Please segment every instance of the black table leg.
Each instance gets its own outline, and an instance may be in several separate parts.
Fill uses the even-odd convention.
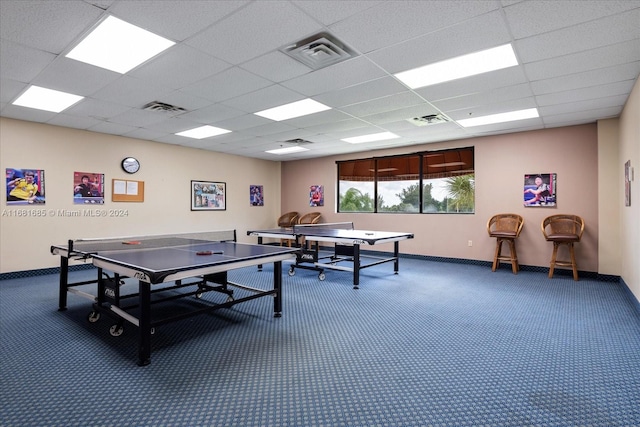
[[[275,293],[274,298],[274,317],[282,317],[282,261],[278,261],[274,263],[274,273],[273,280]]]
[[[144,366],[150,364],[151,344],[151,286],[149,283],[139,281],[139,306],[140,310],[139,327],[138,364],[140,366]]]
[[[353,270],[354,278],[353,276],[354,289],[359,289],[360,264],[360,244],[353,244]]]
[[[68,278],[68,274],[69,262],[68,257],[61,256],[60,270],[59,287],[59,307],[58,311],[63,311],[67,309],[67,298]]]

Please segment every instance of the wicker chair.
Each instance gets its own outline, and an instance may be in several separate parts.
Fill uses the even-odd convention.
[[[519,267],[515,242],[521,232],[524,222],[523,217],[517,214],[507,213],[493,215],[487,223],[487,231],[490,237],[496,237],[496,246],[492,268],[495,273],[498,266],[501,261],[510,262],[512,267],[513,274],[517,274]],[[502,249],[503,243],[507,243],[509,247],[509,256],[502,255]]]
[[[298,219],[298,224],[315,224],[319,222],[321,218],[321,213],[319,212],[311,212],[306,214],[305,214]]]
[[[319,212],[311,212],[301,216],[298,221],[298,224],[316,224],[320,221],[321,217],[321,213]],[[302,247],[306,247],[305,244],[305,239],[303,235],[300,239],[299,243]]]
[[[552,278],[556,266],[571,267],[573,271],[573,280],[578,281],[578,269],[574,251],[574,243],[580,242],[585,226],[584,220],[579,215],[563,214],[559,214],[546,217],[541,224],[542,233],[547,241],[553,242],[553,251],[548,278]],[[558,260],[558,250],[561,245],[566,245],[568,249],[570,258],[569,260]]]
[[[288,212],[280,216],[277,223],[279,227],[283,227],[287,228],[291,227],[295,224],[296,224],[298,219],[299,213],[294,211],[290,212]]]
[[[296,225],[299,215],[299,213],[295,211],[291,211],[284,214],[280,216],[277,223],[278,227],[285,228],[291,228],[295,223]],[[281,247],[285,242],[290,248],[292,241],[292,239],[281,239],[280,243]]]

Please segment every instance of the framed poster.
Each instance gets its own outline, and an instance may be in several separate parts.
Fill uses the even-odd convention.
[[[226,210],[226,182],[197,181],[191,180],[191,211],[212,210]]]
[[[324,206],[324,194],[322,185],[313,185],[310,187],[309,200],[309,206],[311,207]]]
[[[625,206],[631,206],[631,188],[632,174],[632,170],[630,160],[628,160],[624,166],[624,186],[625,202]]]
[[[73,204],[104,204],[104,174],[84,172],[74,172],[74,177],[73,184],[74,188],[73,193]]]
[[[557,174],[553,173],[541,174],[526,174],[524,177],[524,206],[541,207],[555,207],[557,202],[556,199]]]
[[[30,169],[22,169],[6,168],[6,201],[7,205],[45,204],[45,191],[44,170]]]
[[[250,185],[250,205],[253,206],[264,206],[263,186],[261,185]]]

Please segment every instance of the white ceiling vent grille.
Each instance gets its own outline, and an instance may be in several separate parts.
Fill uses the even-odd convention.
[[[432,114],[434,115],[429,115],[407,119],[411,123],[417,126],[425,126],[442,123],[450,121],[444,115],[440,114]]]
[[[304,139],[298,138],[294,138],[296,139],[292,139],[284,141],[283,142],[296,145],[311,144],[312,144],[312,142]]]
[[[354,51],[331,35],[325,32],[312,36],[296,43],[285,46],[279,49],[284,53],[313,69],[316,70],[338,63],[357,56]]]
[[[143,110],[170,113],[180,113],[187,111],[183,108],[168,104],[156,101],[154,101],[147,104],[142,107]]]

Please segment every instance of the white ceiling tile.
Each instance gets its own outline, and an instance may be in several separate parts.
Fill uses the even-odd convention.
[[[248,0],[216,1],[213,6],[210,1],[197,1],[164,0],[160,1],[117,1],[110,10],[117,17],[147,30],[175,41],[182,41],[221,20],[235,11],[241,8],[249,2]]]
[[[233,67],[222,72],[185,87],[182,90],[187,93],[207,99],[214,102],[221,102],[271,85],[273,83],[237,67]]]
[[[322,26],[288,2],[274,0],[253,2],[185,42],[190,45],[233,64],[239,64],[290,43],[294,43],[310,34],[322,30]]]
[[[0,40],[0,70],[2,70],[2,77],[6,79],[11,79],[28,82],[38,76],[47,66],[53,62],[56,57],[55,55],[41,50],[37,50],[4,40]]]
[[[363,57],[357,57],[317,71],[283,82],[282,85],[298,92],[311,96],[337,90],[367,81],[386,76],[385,72]]]
[[[392,73],[404,71],[425,65],[509,43],[511,39],[508,26],[499,12],[493,12],[474,18],[456,25],[439,30],[374,52],[368,55],[371,59]],[[477,36],[482,33],[482,37]]]
[[[535,95],[540,95],[562,91],[591,87],[609,83],[613,83],[621,81],[634,80],[640,73],[640,61],[594,70],[542,80],[532,82],[531,87]]]
[[[499,88],[508,87],[513,87],[528,81],[521,67],[511,67],[509,68],[456,80],[439,84],[418,89],[415,90],[419,95],[432,102],[444,99],[483,92]]]
[[[253,92],[229,99],[223,102],[224,105],[249,113],[253,113],[304,99],[302,95],[296,92],[279,85],[272,85],[265,88],[257,90]]]
[[[545,60],[528,63],[524,65],[528,78],[533,81],[556,77],[591,70],[629,63],[640,58],[640,41],[636,40],[630,40],[624,42],[566,55]]]
[[[392,77],[384,77],[363,83],[343,88],[339,90],[328,92],[315,96],[314,99],[324,104],[336,108],[359,103],[407,91],[407,88],[396,79]]]
[[[640,38],[640,8],[622,14],[606,17],[601,19],[570,27],[566,27],[558,30],[536,36],[518,40],[515,43],[517,54],[523,63],[527,63],[569,54],[590,49],[594,49]]]
[[[511,26],[515,38],[520,39],[591,21],[631,9],[639,5],[631,1],[568,0],[558,1],[551,0],[539,1],[524,1],[505,8],[504,12]]]
[[[57,54],[61,53],[68,48],[70,43],[78,41],[78,37],[88,31],[95,22],[103,15],[104,11],[83,1],[75,0],[46,0],[10,1],[2,0],[0,4],[0,38],[37,49]]]
[[[254,74],[262,77],[266,79],[277,83],[297,77],[311,72],[310,68],[279,51],[273,51],[251,60],[240,65],[240,67]]]
[[[469,94],[436,101],[432,104],[441,111],[446,112],[478,106],[485,104],[493,104],[505,101],[529,97],[534,96],[529,83],[523,83],[518,85],[496,88],[489,90],[484,90]]]
[[[460,3],[455,1],[393,1],[385,2],[378,6],[370,8],[330,26],[331,31],[348,44],[360,52],[367,53],[405,41],[455,24],[486,13],[497,8],[497,2],[476,0],[463,3],[465,7],[461,7]]]
[[[148,0],[142,1],[82,0],[0,0],[0,114],[4,117],[134,137],[164,143],[279,161],[361,152],[369,150],[592,122],[619,114],[638,78],[640,59],[640,0],[580,1],[356,1],[206,1]],[[175,46],[122,76],[62,56],[109,13],[177,42]],[[514,41],[514,50],[523,65],[411,91],[392,75],[414,67]],[[357,57],[316,71],[277,50],[320,31],[327,31],[356,51]],[[472,114],[495,112],[526,106],[538,106],[542,119],[501,125],[466,129],[453,122],[416,128],[406,119],[440,113],[462,119]],[[9,104],[32,83],[89,96],[60,114],[13,106]],[[276,123],[250,113],[308,96],[327,105],[331,110]],[[264,153],[265,147],[276,148],[292,137],[314,140],[313,149],[298,155],[274,156]],[[345,144],[339,138],[393,130],[403,138],[379,144]],[[172,135],[207,123],[233,132],[202,141]],[[153,100],[183,108],[184,112],[148,112],[141,108]]]
[[[174,45],[156,57],[131,71],[129,75],[155,84],[177,89],[191,84],[223,71],[232,65],[185,45]]]
[[[571,102],[576,102],[591,99],[604,98],[619,95],[628,95],[635,82],[633,79],[628,81],[613,83],[586,88],[564,91],[543,95],[536,96],[537,103],[541,106],[546,106]]]

